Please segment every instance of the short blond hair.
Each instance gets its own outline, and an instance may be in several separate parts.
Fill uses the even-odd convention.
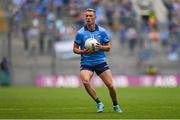
[[[92,12],[96,13],[96,10],[92,8],[88,8],[87,7],[86,12]]]

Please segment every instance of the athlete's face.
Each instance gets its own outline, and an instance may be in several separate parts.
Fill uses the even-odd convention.
[[[95,24],[95,21],[96,17],[95,12],[91,11],[86,11],[85,16],[86,23],[90,25],[93,24]]]

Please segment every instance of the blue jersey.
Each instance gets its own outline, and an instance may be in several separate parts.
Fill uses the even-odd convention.
[[[96,28],[95,31],[89,31],[87,27],[87,26],[82,27],[77,33],[76,35],[75,42],[75,43],[79,45],[81,50],[85,49],[85,41],[90,38],[94,38],[102,45],[109,42],[109,38],[105,29],[97,25],[96,24]],[[97,50],[99,51],[95,51],[91,53],[86,54],[82,54],[81,57],[81,65],[95,65],[100,64],[104,62],[105,62],[106,56],[105,58],[105,54],[103,50]]]

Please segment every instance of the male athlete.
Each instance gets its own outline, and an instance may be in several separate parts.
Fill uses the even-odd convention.
[[[88,9],[85,11],[85,15],[86,25],[83,27],[77,32],[75,40],[73,46],[73,52],[81,55],[80,77],[81,78],[85,88],[88,93],[97,104],[97,111],[98,113],[103,112],[104,106],[104,105],[100,100],[97,95],[95,91],[90,84],[90,81],[92,77],[94,72],[101,78],[107,87],[109,91],[113,104],[113,108],[115,112],[122,112],[118,104],[115,87],[113,85],[112,79],[112,75],[110,70],[105,60],[105,55],[104,51],[108,52],[110,49],[111,48],[109,39],[105,29],[97,25],[96,25],[95,21],[96,17],[96,11],[93,9]],[[97,40],[98,42],[96,45],[97,51],[93,51],[85,48],[85,41],[90,38],[93,38]]]

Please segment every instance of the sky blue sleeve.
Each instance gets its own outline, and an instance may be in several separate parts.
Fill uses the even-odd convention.
[[[106,43],[110,41],[109,38],[109,37],[106,31],[103,31],[103,35],[104,43]]]
[[[75,43],[79,45],[82,43],[82,35],[78,32],[76,35],[75,39]]]

